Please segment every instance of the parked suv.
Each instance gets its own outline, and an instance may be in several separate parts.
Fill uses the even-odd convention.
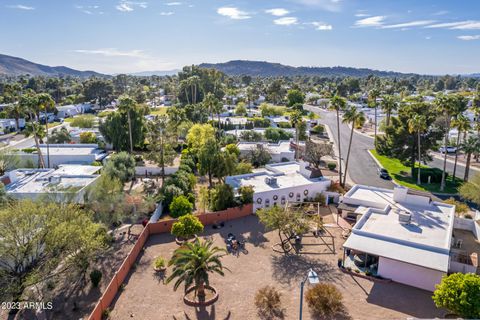
[[[387,170],[383,168],[379,168],[378,171],[379,177],[386,180],[390,180],[391,178]]]

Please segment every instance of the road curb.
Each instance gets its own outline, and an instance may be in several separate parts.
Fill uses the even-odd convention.
[[[373,154],[370,150],[367,150],[368,153],[380,169],[384,169],[384,168],[378,160]],[[393,183],[397,186],[401,186],[398,182],[397,183],[393,177],[392,178],[392,183]]]
[[[325,128],[329,137],[329,141],[334,145],[334,151],[335,155],[338,159],[339,162],[342,161],[342,166],[343,170],[345,168],[345,164],[342,160],[337,153],[338,153],[338,145],[337,147],[333,138],[333,134],[330,128],[327,124],[322,124]],[[349,184],[353,185],[356,184],[347,172],[346,173],[346,180]]]
[[[443,163],[444,159],[444,158],[440,156],[436,155],[438,154],[433,153],[432,156],[438,160],[442,161]],[[462,165],[460,166],[466,167],[466,163],[461,161],[457,161],[457,165]],[[480,172],[480,168],[477,168],[473,166],[470,166],[470,170],[476,171]],[[454,160],[448,159],[448,156],[447,158],[447,162],[451,164],[454,164],[455,162]]]

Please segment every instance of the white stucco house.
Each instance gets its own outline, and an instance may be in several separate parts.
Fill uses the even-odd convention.
[[[476,272],[478,264],[478,258],[475,252],[470,252],[466,246],[461,244],[469,238],[478,238],[478,225],[471,220],[468,227],[464,227],[465,219],[455,218],[455,206],[432,200],[429,196],[410,191],[404,187],[396,187],[392,190],[359,185],[355,185],[341,200],[339,207],[345,217],[349,214],[357,215],[357,221],[353,227],[350,235],[344,244],[344,265],[357,267],[364,271],[368,271],[377,276],[426,290],[433,291],[444,275],[450,272]]]
[[[57,112],[57,117],[60,118],[65,118],[72,117],[79,114],[82,114],[92,109],[92,105],[90,104],[79,104],[75,105],[56,106]]]
[[[18,169],[7,172],[4,176],[0,177],[0,181],[5,185],[6,191],[9,196],[16,199],[30,199],[34,200],[38,199],[45,198],[58,202],[71,201],[77,203],[83,203],[87,188],[94,185],[100,176],[98,173],[102,167],[94,166],[70,165],[63,165],[56,169]]]
[[[41,144],[40,149],[46,166],[48,166],[48,157],[50,160],[50,169],[64,164],[72,164],[89,165],[96,161],[101,163],[107,156],[105,150],[99,148],[98,144],[49,144],[47,153],[47,144]],[[26,152],[18,149],[16,153],[24,164],[26,161],[31,162],[35,165],[38,165],[38,156],[34,145]],[[33,152],[29,151],[33,150]]]
[[[319,194],[335,197],[337,194],[327,192],[328,187],[331,185],[331,181],[321,176],[318,171],[309,167],[307,163],[303,162],[287,162],[276,164],[267,165],[265,168],[249,174],[230,176],[226,178],[226,183],[232,186],[235,191],[242,186],[252,186],[254,190],[253,202],[254,212],[259,209],[277,205],[285,205],[287,201],[294,202],[302,202],[308,198],[312,198]]]
[[[295,150],[291,145],[290,141],[279,141],[278,143],[260,142],[249,142],[243,141],[236,144],[240,152],[241,156],[247,156],[251,152],[259,147],[264,148],[271,156],[271,162],[274,163],[294,161],[295,159]]]
[[[18,121],[18,128],[16,119],[0,119],[0,134],[5,134],[21,130],[25,128],[26,123],[24,118],[20,118]]]

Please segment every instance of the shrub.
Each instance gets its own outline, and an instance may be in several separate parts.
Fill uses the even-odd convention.
[[[211,200],[210,207],[212,211],[219,211],[224,210],[235,205],[234,196],[233,190],[231,186],[227,184],[222,184],[216,186],[211,195]]]
[[[102,171],[107,175],[112,178],[117,178],[123,183],[130,181],[134,178],[135,174],[135,161],[134,157],[126,152],[119,152],[121,153],[114,154],[108,161]]]
[[[94,269],[90,274],[90,279],[94,288],[98,287],[99,284],[102,278],[102,272],[100,270]]]
[[[430,176],[430,182],[433,183],[440,183],[442,178],[442,170],[437,168],[421,168],[420,174],[421,182],[424,183],[428,183],[428,179]],[[412,176],[416,178],[417,176],[417,172],[418,168],[414,168]],[[448,176],[448,173],[446,171],[445,176],[445,180]]]
[[[263,137],[262,133],[255,131],[251,130],[241,131],[240,137],[242,140],[250,142],[255,142],[260,141],[264,138]]]
[[[237,156],[237,158],[240,154],[240,151],[237,145],[235,144],[229,144],[225,146],[225,151],[229,153],[229,154],[233,154]]]
[[[264,319],[283,318],[284,311],[282,307],[281,298],[281,293],[277,291],[277,289],[271,286],[266,286],[259,289],[256,294],[254,302],[256,307],[258,311],[259,316]]]
[[[462,214],[466,214],[469,210],[469,206],[464,203],[456,200],[452,197],[448,199],[444,201],[444,202],[448,204],[455,205],[455,212],[460,215]]]
[[[88,128],[93,128],[95,120],[95,116],[91,115],[80,115],[82,116],[78,116],[74,117],[70,123],[70,125],[73,127]]]
[[[170,214],[171,216],[175,218],[183,216],[192,212],[193,210],[193,206],[191,202],[185,196],[181,195],[173,198],[173,199],[169,206]]]
[[[327,163],[327,166],[329,170],[335,170],[337,166],[338,165],[334,162],[331,162]]]
[[[179,218],[177,222],[172,225],[171,233],[177,237],[182,238],[189,238],[196,234],[197,234],[203,231],[204,227],[200,220],[195,216],[191,214],[187,214]]]
[[[320,317],[331,317],[337,313],[342,310],[343,306],[342,299],[342,295],[338,289],[334,285],[326,283],[319,283],[309,289],[306,293],[306,301],[311,311],[315,316]]]
[[[161,193],[163,200],[165,206],[169,206],[172,202],[174,198],[179,196],[184,195],[184,193],[181,189],[176,186],[172,184],[171,185],[167,185],[162,188]]]
[[[153,262],[153,267],[156,269],[160,269],[165,267],[166,263],[164,258],[159,256],[160,257],[155,258],[155,260]]]
[[[235,169],[235,173],[236,175],[247,174],[252,172],[253,168],[252,164],[247,162],[242,161],[238,163]]]
[[[84,143],[87,144],[91,143],[95,143],[97,142],[97,138],[94,132],[81,132],[79,138],[80,136],[80,143]]]
[[[258,117],[254,117],[252,118],[248,118],[249,121],[253,122],[254,126],[254,127],[259,128],[266,128],[270,126],[270,120],[265,118]]]
[[[317,134],[322,134],[325,130],[324,126],[320,124],[318,125],[317,125],[311,129],[311,132]]]
[[[281,140],[288,140],[294,136],[290,133],[282,129],[276,128],[267,128],[265,131],[265,138],[271,141],[276,142],[280,141]]]
[[[282,128],[292,128],[292,126],[290,122],[280,122],[276,124],[279,126],[277,127]]]
[[[104,165],[100,162],[98,161],[94,161],[89,165],[94,166],[99,166],[100,167]]]
[[[254,188],[251,186],[241,186],[238,190],[240,197],[241,204],[246,204],[253,203]]]

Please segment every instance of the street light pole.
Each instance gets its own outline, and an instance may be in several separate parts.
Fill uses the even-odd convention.
[[[308,280],[310,284],[315,284],[319,283],[319,279],[317,273],[312,269],[311,268],[305,277],[301,282],[300,289],[300,304],[299,319],[302,320],[303,314],[303,296],[304,286],[307,280]]]

